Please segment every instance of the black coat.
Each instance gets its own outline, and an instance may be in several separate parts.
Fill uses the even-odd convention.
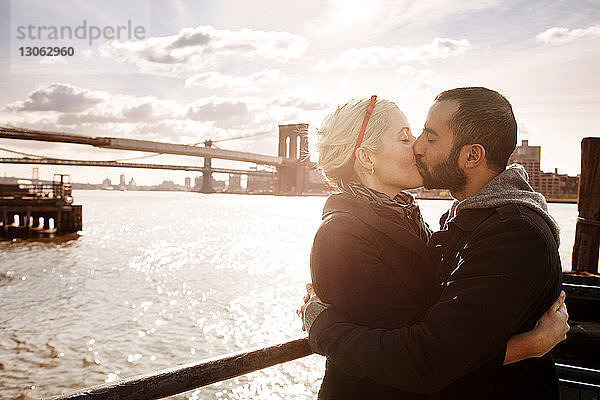
[[[325,203],[323,222],[316,234],[311,253],[311,277],[316,292],[322,300],[333,305],[348,321],[373,328],[397,328],[421,321],[428,307],[438,298],[437,272],[429,261],[428,250],[424,242],[394,221],[384,220],[375,214],[369,203],[347,194],[334,194]],[[326,371],[319,395],[319,399],[423,399],[427,397],[406,392],[387,386],[381,385],[368,378],[358,378],[345,374],[329,361],[326,364]]]
[[[508,205],[493,209],[473,209],[461,211],[448,225],[447,230],[435,233],[428,244],[443,262],[439,278],[443,288],[439,301],[431,307],[419,323],[398,329],[370,329],[350,323],[333,308],[321,313],[313,323],[309,337],[313,350],[332,359],[343,372],[356,376],[368,376],[379,382],[406,390],[425,393],[443,390],[442,399],[558,399],[558,380],[553,361],[549,355],[539,358],[532,358],[503,367],[506,343],[512,335],[532,329],[536,321],[559,295],[561,281],[561,267],[556,241],[546,221],[536,211],[524,206]]]

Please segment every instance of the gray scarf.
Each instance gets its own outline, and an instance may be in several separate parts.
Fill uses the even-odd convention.
[[[392,200],[388,195],[367,187],[360,183],[351,181],[347,182],[343,181],[339,183],[339,187],[343,192],[367,201],[378,215],[383,218],[388,219],[402,226],[410,232],[427,243],[431,235],[431,231],[423,219],[418,205],[416,203],[414,198],[410,193],[401,191]]]
[[[474,196],[466,199],[460,202],[456,201],[453,205],[449,215],[448,222],[458,214],[461,210],[469,209],[494,208],[509,204],[516,204],[526,206],[532,209],[543,216],[551,229],[558,245],[560,242],[560,229],[557,223],[549,213],[546,201],[543,195],[534,191],[528,182],[529,179],[524,167],[518,164],[512,164],[505,170],[494,178],[487,184]]]

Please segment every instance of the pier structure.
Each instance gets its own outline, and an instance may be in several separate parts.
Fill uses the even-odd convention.
[[[51,237],[76,232],[82,229],[82,206],[73,204],[72,191],[69,175],[55,174],[52,182],[47,184],[36,181],[31,183],[15,184],[0,184],[0,240],[7,240],[15,238],[28,238]]]

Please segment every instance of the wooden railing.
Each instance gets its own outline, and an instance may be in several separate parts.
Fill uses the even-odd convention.
[[[70,394],[53,397],[47,400],[98,400],[159,399],[215,383],[306,356],[312,354],[307,338],[301,338],[292,341],[264,348],[232,354],[191,364],[176,367],[141,376],[121,380],[116,382],[95,386],[77,391]]]
[[[48,400],[93,400],[158,399],[178,394],[279,364],[307,356],[312,354],[307,338],[300,338],[282,344],[223,356],[127,379],[79,390],[69,394],[52,397]],[[557,368],[561,382],[561,390],[576,390],[587,393],[600,391],[600,321],[583,321],[571,321],[572,329],[567,340],[555,348],[552,354],[557,363]],[[592,312],[597,313],[600,309],[600,286],[566,283],[562,286],[567,293],[567,302],[583,301],[592,307]],[[571,277],[567,274],[564,279],[569,282],[584,282],[591,283],[600,282],[600,277]],[[586,315],[580,314],[576,316],[587,318]]]

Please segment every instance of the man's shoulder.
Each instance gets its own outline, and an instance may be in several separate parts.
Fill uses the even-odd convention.
[[[495,208],[474,210],[472,214],[482,216],[486,215],[484,210],[488,210],[487,216],[470,232],[459,233],[459,239],[453,249],[455,253],[449,252],[450,257],[456,253],[456,263],[450,266],[457,266],[461,260],[470,261],[474,268],[465,265],[455,272],[454,279],[466,276],[504,274],[513,272],[522,273],[526,270],[532,279],[546,281],[554,278],[560,271],[560,260],[555,239],[549,226],[541,215],[529,207],[515,204]]]
[[[551,236],[551,231],[545,219],[535,210],[530,207],[524,205],[513,203],[497,206],[499,207],[481,208],[477,208],[461,210],[453,220],[453,224],[464,231],[478,231],[492,229],[505,229],[510,226],[526,229],[529,227],[534,230],[547,231]]]
[[[555,240],[552,231],[545,218],[537,211],[525,205],[510,203],[499,207],[495,207],[489,217],[491,219],[486,223],[482,223],[476,230],[484,230],[489,233],[490,232],[506,233],[513,232],[520,237],[526,237],[530,240],[534,241],[543,242],[551,246],[555,243]]]

